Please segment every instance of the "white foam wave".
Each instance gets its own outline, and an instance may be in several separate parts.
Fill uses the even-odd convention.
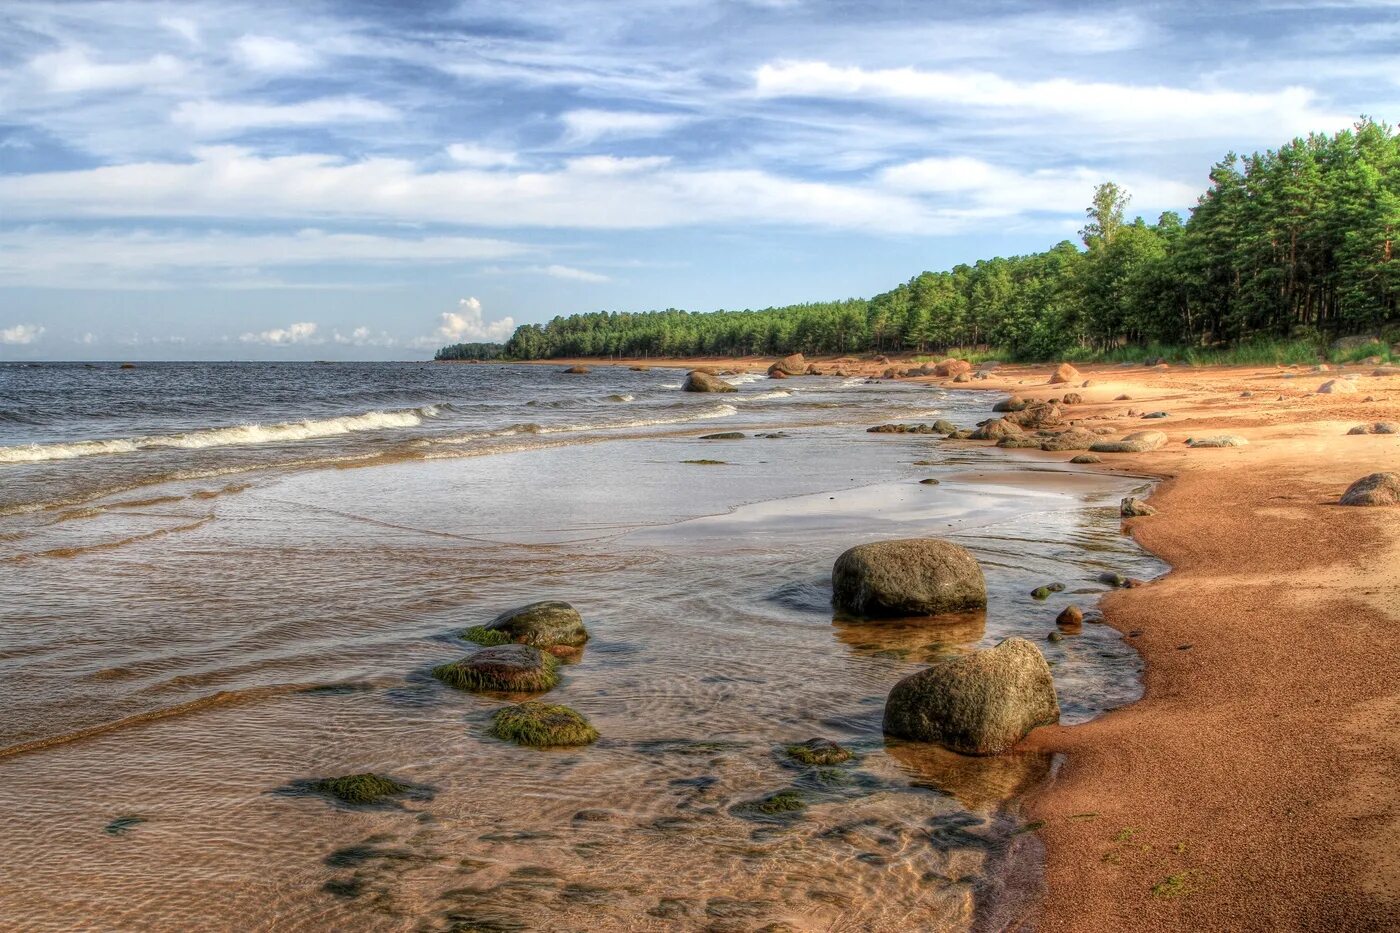
[[[734,386],[740,386],[754,382],[767,379],[766,374],[760,373],[743,373],[739,375],[720,377],[725,381]]]
[[[757,400],[791,397],[793,393],[791,390],[780,389],[759,393],[751,396],[747,396],[748,399]]]
[[[248,424],[169,435],[147,436],[137,438],[26,445],[0,448],[0,464],[28,463],[127,453],[151,449],[203,449],[213,447],[295,442],[343,435],[357,432],[416,426],[439,412],[435,406],[399,411],[372,411],[356,415],[264,425]]]
[[[432,439],[426,442],[435,445],[458,445],[484,439],[507,437],[523,434],[540,435],[589,431],[604,431],[690,423],[694,421],[728,417],[738,413],[738,409],[728,404],[712,404],[687,413],[669,416],[612,421],[553,425],[540,425],[536,424],[516,425],[496,431],[479,432]]]

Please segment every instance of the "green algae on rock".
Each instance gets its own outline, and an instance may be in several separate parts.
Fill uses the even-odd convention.
[[[540,648],[566,647],[577,648],[585,644],[589,637],[579,612],[569,603],[557,600],[546,600],[528,604],[502,613],[488,623],[470,628],[461,635],[464,639],[485,645],[501,645],[513,642]]]
[[[386,798],[405,794],[410,788],[405,785],[386,777],[370,772],[362,773],[315,781],[311,786],[314,791],[333,797],[347,804],[358,805],[377,803]]]
[[[532,646],[512,643],[484,648],[462,659],[435,667],[432,671],[433,676],[452,687],[470,691],[495,691],[520,693],[541,692],[551,689],[558,684],[557,668],[559,663],[555,657]]]
[[[802,764],[810,766],[823,766],[841,763],[849,760],[853,757],[850,751],[836,743],[822,738],[813,738],[804,742],[787,746],[786,752],[790,758]]]
[[[584,746],[597,741],[600,734],[583,715],[567,706],[532,702],[527,702],[498,710],[487,733],[494,737],[521,745],[540,748]]]

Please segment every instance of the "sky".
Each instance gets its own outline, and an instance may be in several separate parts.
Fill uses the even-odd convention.
[[[1094,184],[1113,179],[1132,192],[1131,213],[1188,212],[1224,154],[1274,147],[1298,135],[1345,128],[1363,114],[1393,123],[1400,114],[1400,0],[1282,0],[1137,4],[772,0],[589,0],[536,3],[357,0],[287,3],[4,0],[0,7],[0,359],[422,359],[447,342],[506,339],[516,326],[574,312],[757,307],[876,294],[927,269],[1047,248],[1076,234]]]

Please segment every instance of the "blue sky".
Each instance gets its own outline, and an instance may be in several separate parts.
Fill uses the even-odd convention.
[[[1296,134],[1342,129],[1362,113],[1394,121],[1400,96],[1400,3],[1376,2],[1085,4],[654,0],[536,4],[492,2],[32,2],[7,0],[0,9],[0,359],[421,359],[444,342],[504,338],[515,325],[578,311],[739,308],[878,293],[919,272],[995,254],[1037,251],[1074,234],[1094,183],[1113,178],[1134,193],[1133,212],[1189,209],[1221,155],[1277,145]]]

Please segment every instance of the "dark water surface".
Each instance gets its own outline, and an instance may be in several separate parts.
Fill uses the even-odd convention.
[[[991,399],[922,387],[816,377],[776,382],[743,378],[735,395],[683,395],[678,372],[599,369],[578,378],[549,367],[390,365],[151,365],[132,370],[72,366],[0,367],[0,790],[10,832],[0,860],[0,917],[22,929],[757,930],[776,922],[801,930],[962,929],[999,895],[1018,821],[1006,806],[1048,763],[1023,757],[972,760],[882,738],[879,715],[890,685],[927,662],[1017,633],[1037,640],[1053,665],[1067,720],[1081,720],[1137,696],[1137,655],[1103,625],[1056,644],[1044,641],[1063,605],[1093,603],[1102,569],[1150,577],[1158,568],[1119,533],[1115,503],[1134,483],[920,436],[865,434],[864,427],[885,420],[979,421]],[[502,744],[484,733],[502,698],[451,691],[426,672],[471,650],[454,635],[510,606],[550,597],[578,605],[594,637],[548,698],[585,712],[604,737],[586,750],[538,751]],[[876,624],[833,620],[828,575],[835,556],[859,541],[914,535],[948,535],[972,548],[986,568],[992,600],[985,615]],[[371,770],[426,788],[397,806],[356,810],[286,790],[294,781]],[[794,768],[781,749],[819,735],[855,750],[856,760],[828,770]],[[741,804],[780,790],[796,790],[808,807],[792,820],[756,821]],[[1028,591],[1055,580],[1068,588],[1042,603]],[[700,441],[700,432],[744,430],[743,441]]]

